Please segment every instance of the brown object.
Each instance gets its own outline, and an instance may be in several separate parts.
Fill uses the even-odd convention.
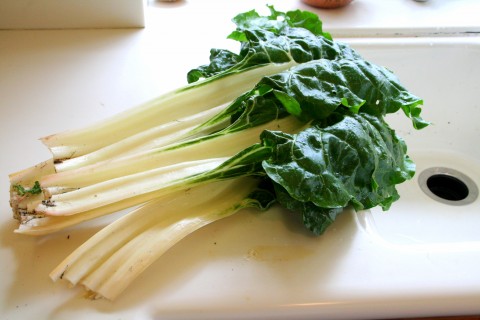
[[[310,5],[314,7],[329,9],[341,7],[345,6],[352,2],[354,0],[302,0],[305,4]]]

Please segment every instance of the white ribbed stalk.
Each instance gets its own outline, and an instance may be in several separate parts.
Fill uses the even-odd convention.
[[[148,195],[147,201],[178,190],[189,188],[193,186],[183,182],[186,178],[192,176],[208,171],[212,170],[229,158],[217,158],[215,159],[200,160],[189,162],[184,162],[177,164],[126,176],[106,181],[69,192],[51,196],[48,201],[40,204],[35,208],[35,212],[50,215],[60,216],[77,214],[93,209],[110,205],[121,200],[131,199],[129,206],[138,205],[145,201],[145,197],[141,197],[141,202],[135,199],[140,195]]]
[[[47,160],[36,165],[9,175],[10,187],[10,203],[14,218],[22,222],[26,219],[30,219],[30,217],[23,214],[28,212],[33,202],[37,204],[44,200],[44,196],[43,193],[35,195],[26,195],[22,196],[17,193],[14,188],[15,185],[20,185],[24,187],[32,187],[36,181],[39,181],[42,176],[53,174],[55,171],[54,165],[52,160]]]
[[[193,188],[187,191],[178,192],[152,201],[124,216],[101,230],[76,250],[51,272],[50,277],[54,280],[64,279],[74,285],[81,284],[92,292],[93,297],[104,297],[111,300],[115,299],[142,272],[165,252],[186,236],[204,226],[217,220],[228,216],[249,204],[246,198],[255,188],[257,183],[254,179],[244,177],[237,179],[217,182]]]
[[[279,64],[270,64],[239,73],[235,73],[213,81],[209,79],[163,95],[157,98],[89,126],[77,130],[73,130],[48,136],[41,139],[44,144],[49,147],[55,160],[61,160],[79,156],[92,152],[120,140],[164,123],[198,113],[231,101],[254,86],[263,76],[274,74],[287,69],[296,64],[295,62]]]
[[[178,142],[187,138],[192,138],[199,134],[194,135],[190,134],[192,130],[205,121],[209,119],[222,110],[225,107],[222,105],[194,115],[156,126],[124,139],[87,154],[57,162],[55,168],[57,172],[61,172],[75,169],[106,160],[145,150],[162,147],[172,143]]]
[[[223,135],[197,143],[164,151],[164,149],[153,149],[107,161],[100,162],[95,164],[77,169],[45,176],[40,181],[42,188],[56,187],[67,188],[79,188],[111,179],[174,164],[180,161],[188,161],[199,160],[217,157],[230,157],[242,150],[260,141],[259,136],[263,130],[281,130],[284,132],[293,132],[303,125],[293,117],[287,117],[282,119],[272,121],[265,125],[254,127],[240,131]]]

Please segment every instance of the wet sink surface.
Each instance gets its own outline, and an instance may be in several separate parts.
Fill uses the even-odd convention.
[[[423,115],[432,125],[420,131],[413,129],[403,115],[399,114],[389,117],[390,123],[407,142],[410,157],[417,163],[417,173],[414,179],[399,186],[400,200],[387,212],[377,209],[372,210],[374,224],[379,235],[386,240],[399,244],[414,244],[472,242],[480,241],[480,233],[478,229],[480,222],[480,200],[478,196],[478,187],[480,183],[480,101],[477,96],[480,91],[480,83],[477,78],[480,73],[480,43],[474,38],[452,39],[411,39],[407,41],[400,40],[393,46],[385,43],[374,45],[357,44],[356,46],[366,58],[389,67],[396,73],[408,89],[424,99]]]

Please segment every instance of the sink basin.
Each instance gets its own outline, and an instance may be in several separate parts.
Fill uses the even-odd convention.
[[[165,49],[164,44],[191,37],[188,29],[161,34],[167,38],[162,42],[146,28],[145,32],[120,31],[63,31],[5,34],[6,43],[14,43],[0,50],[0,72],[8,81],[0,81],[0,98],[2,148],[7,151],[0,159],[0,173],[4,179],[0,186],[1,236],[0,261],[5,262],[0,278],[0,314],[9,319],[38,318],[39,313],[47,319],[236,319],[367,319],[480,314],[480,205],[476,190],[480,185],[480,148],[477,144],[480,134],[480,81],[480,37],[361,39],[345,39],[367,59],[392,68],[407,88],[425,100],[424,118],[434,123],[420,132],[411,128],[411,122],[402,115],[393,115],[389,120],[407,142],[410,155],[417,164],[417,174],[414,179],[399,186],[400,199],[387,213],[377,209],[360,212],[347,211],[320,237],[314,237],[304,230],[298,217],[276,207],[264,213],[246,210],[205,227],[184,239],[150,267],[115,302],[84,300],[83,292],[49,280],[48,273],[80,244],[91,236],[105,221],[92,222],[74,230],[65,230],[45,237],[33,238],[12,234],[15,224],[9,215],[7,174],[41,161],[50,156],[35,138],[90,123],[157,95],[160,88],[167,90],[184,84],[185,69],[198,65],[212,44],[208,41]],[[462,198],[458,200],[438,199],[428,186],[444,196]]]
[[[480,242],[480,200],[478,196],[478,189],[480,185],[480,146],[476,143],[480,137],[480,103],[476,95],[480,90],[480,84],[476,79],[480,73],[480,46],[477,38],[457,39],[411,39],[405,42],[398,38],[395,45],[389,45],[385,42],[365,45],[360,43],[356,46],[366,58],[389,67],[398,75],[407,88],[424,99],[424,118],[433,123],[424,130],[415,131],[401,113],[388,118],[391,124],[407,142],[410,157],[417,163],[417,173],[415,178],[399,186],[400,199],[387,213],[379,209],[371,209],[371,218],[368,223],[369,230],[389,242],[400,244],[433,244],[460,243],[478,246]]]

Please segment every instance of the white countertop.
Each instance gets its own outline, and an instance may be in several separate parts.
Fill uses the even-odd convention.
[[[124,308],[100,301],[90,311],[75,291],[66,293],[65,286],[51,283],[47,277],[48,273],[64,255],[92,234],[94,229],[82,230],[68,242],[63,241],[58,252],[53,253],[43,250],[41,244],[64,240],[63,235],[37,239],[27,238],[11,234],[16,224],[11,218],[8,203],[8,174],[48,158],[49,154],[37,139],[49,134],[85,125],[145,101],[186,83],[186,71],[208,62],[210,47],[238,47],[225,38],[232,29],[231,18],[238,13],[255,8],[264,10],[266,3],[272,4],[279,10],[298,8],[315,10],[295,0],[274,0],[270,1],[244,0],[226,4],[225,0],[188,0],[169,3],[150,1],[146,9],[146,29],[60,30],[0,30],[0,139],[3,152],[0,158],[0,202],[1,258],[5,276],[1,278],[0,311],[10,319],[34,317],[43,311],[51,318],[73,315],[109,318],[142,318],[143,314],[127,303]],[[324,29],[337,38],[369,37],[474,36],[480,31],[480,0],[432,0],[422,3],[409,0],[355,0],[347,8],[332,10],[316,10],[324,22]],[[361,302],[352,301],[345,310],[350,316],[357,310],[368,313],[368,307],[378,306],[378,300],[362,307]],[[179,278],[186,281],[205,271],[188,269]],[[72,308],[68,313],[60,303],[54,310],[46,310],[56,300],[63,300]],[[142,283],[151,293],[155,289],[143,278]],[[44,306],[38,298],[51,297]],[[341,312],[341,306],[333,306],[330,311]],[[401,304],[395,310],[395,315],[401,314]],[[248,303],[249,296],[244,296],[241,303]],[[209,240],[208,235],[204,234],[199,237]],[[184,245],[179,252],[187,252]],[[33,265],[22,266],[23,261]],[[416,315],[410,309],[407,314]],[[266,314],[257,313],[260,318]]]

